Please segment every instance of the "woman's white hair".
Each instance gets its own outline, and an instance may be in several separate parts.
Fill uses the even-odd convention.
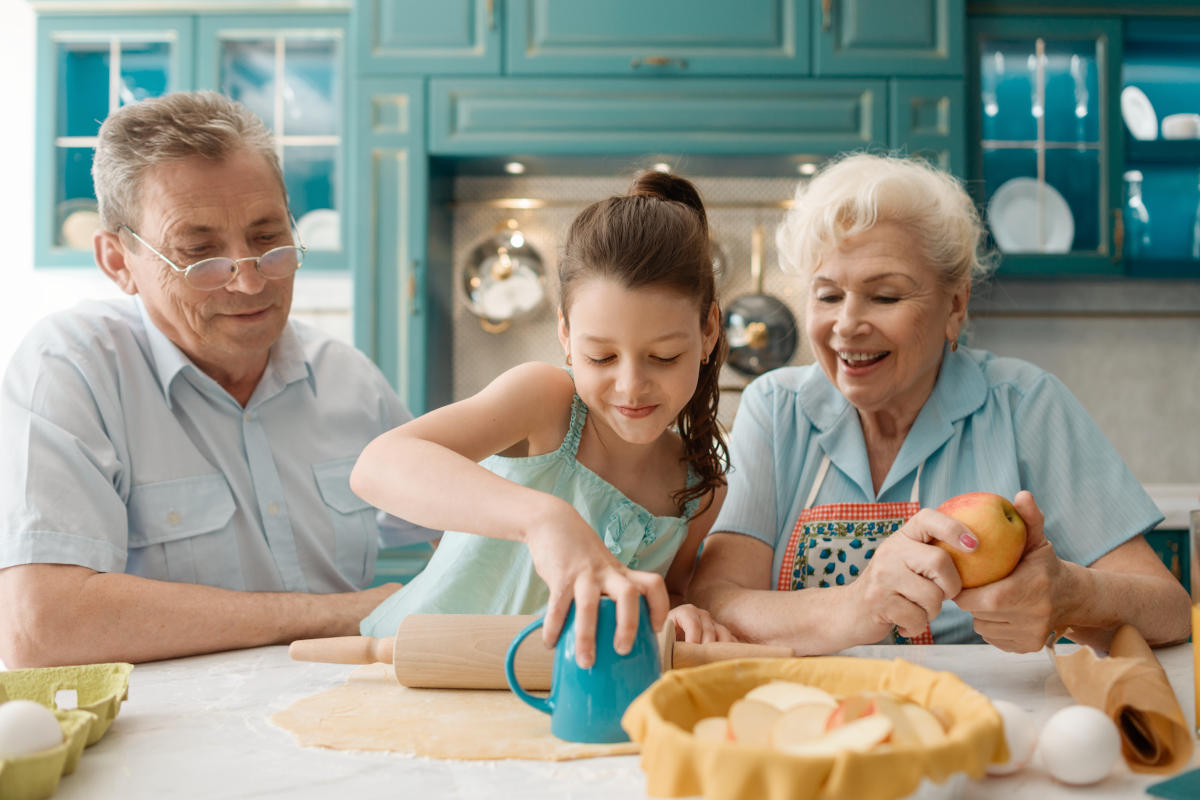
[[[896,222],[914,235],[929,264],[938,270],[942,285],[951,289],[986,277],[992,270],[991,260],[982,253],[985,231],[975,205],[956,178],[918,159],[898,156],[854,153],[835,160],[797,188],[793,205],[777,231],[777,245],[782,268],[788,271],[809,275],[819,266],[823,254],[846,238],[867,231],[880,222]]]
[[[244,105],[213,91],[174,92],[125,106],[111,114],[101,125],[92,173],[103,228],[114,233],[123,223],[135,228],[141,221],[140,203],[142,183],[146,170],[156,165],[198,156],[215,161],[223,160],[242,149],[265,157],[286,200],[286,188],[272,135],[261,120]]]

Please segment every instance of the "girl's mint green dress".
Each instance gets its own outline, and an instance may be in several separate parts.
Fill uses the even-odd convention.
[[[543,612],[549,597],[548,587],[535,572],[529,551],[523,543],[460,532],[446,532],[427,566],[415,579],[384,601],[359,625],[362,635],[393,636],[403,618],[412,613],[530,614]],[[663,517],[653,515],[575,459],[588,409],[577,395],[573,401],[568,433],[557,451],[527,458],[490,457],[481,464],[498,475],[528,487],[548,492],[571,503],[619,561],[632,568],[665,575],[686,535],[688,522],[699,500],[690,500],[683,516]],[[462,502],[475,502],[472,498],[464,497]],[[696,479],[689,471],[689,484]]]

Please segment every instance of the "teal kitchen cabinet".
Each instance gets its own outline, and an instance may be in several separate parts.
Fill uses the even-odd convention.
[[[38,16],[35,224],[34,263],[39,267],[94,267],[90,235],[99,226],[90,170],[100,122],[119,106],[174,91],[211,87],[250,105],[276,134],[280,159],[301,238],[310,246],[305,269],[345,268],[343,208],[346,200],[344,169],[347,14],[339,13],[185,15],[106,13],[89,16],[48,13]],[[96,11],[120,10],[119,4],[96,2]]]
[[[1198,112],[1195,89],[1200,83],[1200,6],[1193,2],[1109,3],[1097,1],[1085,3],[1044,3],[1036,9],[1002,3],[972,3],[968,27],[969,57],[968,168],[995,244],[1002,255],[999,275],[1013,277],[1200,278],[1196,222],[1200,196],[1200,141],[1163,139],[1158,125],[1166,114]],[[1127,206],[1128,177],[1138,182],[1149,219],[1148,227]],[[1122,117],[1122,96],[1130,92],[1137,118],[1147,127],[1136,136]]]
[[[435,354],[446,351],[445,343],[430,342],[430,331],[444,329],[448,323],[437,315],[447,312],[448,275],[429,275],[429,250],[436,255],[451,246],[448,226],[431,231],[431,195],[425,131],[425,88],[423,79],[366,79],[353,82],[352,125],[358,132],[350,147],[351,179],[355,188],[350,201],[350,260],[353,265],[355,344],[377,363],[415,415],[429,409],[427,384],[449,382],[449,375],[440,368]]]
[[[742,0],[733,4],[725,0],[610,0],[508,0],[506,7],[506,73],[510,75],[552,75],[585,74],[665,76],[750,75],[802,76],[810,72],[809,0]]]
[[[34,263],[42,267],[93,266],[92,235],[99,222],[90,171],[100,123],[112,110],[144,98],[193,86],[193,17],[165,15],[135,18],[102,16],[38,17],[37,25],[35,219]]]
[[[345,170],[346,90],[346,16],[342,14],[313,14],[309,15],[231,15],[197,18],[195,88],[216,90],[248,106],[272,131],[284,176],[290,206],[300,238],[308,248],[304,269],[338,269],[346,267],[345,232],[346,181],[342,177]]]
[[[817,76],[849,75],[934,76],[962,77],[964,73],[964,43],[965,15],[964,0],[814,0],[812,12],[814,39],[812,75]]]
[[[595,155],[648,153],[761,154],[832,154],[845,150],[884,144],[887,140],[887,90],[886,81],[786,81],[715,79],[694,82],[671,79],[445,79],[430,81],[430,151],[436,155]]]
[[[1145,536],[1147,541],[1166,567],[1181,583],[1185,589],[1190,589],[1190,562],[1188,548],[1188,531],[1181,529],[1160,528],[1149,532]]]
[[[354,56],[356,73],[365,76],[444,74],[499,74],[501,67],[501,0],[355,0],[351,16],[356,45]]]
[[[906,78],[889,80],[889,99],[890,117],[888,145],[892,150],[918,156],[957,176],[966,176],[966,144],[963,134],[966,117],[966,90],[963,80]]]

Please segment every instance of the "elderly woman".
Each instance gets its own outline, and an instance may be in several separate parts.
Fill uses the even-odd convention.
[[[949,643],[985,640],[1008,651],[1036,651],[1054,631],[1103,648],[1118,624],[1133,623],[1151,644],[1177,643],[1188,637],[1188,597],[1142,537],[1163,518],[1104,436],[1062,382],[1032,364],[957,346],[974,280],[986,272],[977,255],[984,231],[972,202],[954,179],[914,160],[856,154],[832,164],[800,190],[779,235],[781,258],[807,281],[806,330],[817,364],[776,370],[756,379],[744,393],[733,430],[728,495],[705,545],[689,596],[742,639],[790,645],[800,654],[818,654],[882,640]],[[1007,579],[964,590],[952,559],[935,541],[969,553],[978,544],[968,527],[932,509],[954,495],[985,490],[1013,499],[1029,530],[1022,558]]]

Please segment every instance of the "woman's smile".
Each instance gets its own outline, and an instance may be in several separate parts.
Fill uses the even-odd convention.
[[[890,351],[854,351],[838,350],[837,354],[840,361],[842,370],[848,374],[853,375],[865,374],[873,367],[881,362],[890,355]]]
[[[649,405],[631,406],[617,405],[616,408],[623,416],[634,419],[638,419],[646,417],[652,414],[658,407],[657,405]]]

